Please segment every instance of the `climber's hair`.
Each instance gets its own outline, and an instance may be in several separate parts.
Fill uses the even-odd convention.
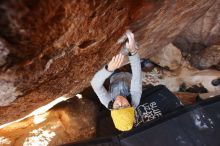
[[[108,105],[108,109],[113,109],[113,105],[114,101],[113,99],[112,101],[110,101]]]

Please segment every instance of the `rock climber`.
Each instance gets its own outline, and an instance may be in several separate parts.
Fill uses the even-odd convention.
[[[110,109],[112,118],[115,126],[118,130],[122,131],[126,131],[131,130],[135,121],[135,109],[139,104],[141,98],[142,90],[141,67],[140,59],[139,55],[137,51],[137,45],[134,39],[134,34],[129,30],[124,34],[128,41],[125,44],[125,46],[128,51],[128,55],[129,61],[131,66],[132,74],[127,72],[116,72],[117,69],[121,67],[125,56],[121,53],[120,53],[112,58],[111,61],[95,74],[91,82],[92,87],[97,95],[100,101],[106,108]],[[110,77],[110,82],[109,91],[107,91],[103,85],[105,80]]]

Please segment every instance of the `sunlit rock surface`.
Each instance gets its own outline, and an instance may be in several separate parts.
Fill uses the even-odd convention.
[[[13,123],[5,127],[0,129],[0,146],[29,146],[31,145],[44,146],[48,145],[53,146],[80,140],[83,139],[88,139],[94,137],[96,132],[96,121],[95,119],[97,110],[95,106],[92,102],[85,99],[77,99],[77,97],[73,97],[75,98],[70,99],[66,102],[62,102],[57,105],[45,113],[37,114],[28,118],[23,119],[22,121]]]
[[[108,0],[102,1],[89,0],[81,1],[69,1],[51,0],[29,1],[23,0],[19,1],[13,0],[8,1],[1,1],[0,26],[0,35],[12,46],[7,57],[8,62],[5,62],[3,67],[0,68],[0,76],[10,76],[14,79],[10,87],[13,87],[13,92],[20,93],[14,96],[17,100],[11,100],[12,103],[8,106],[0,108],[0,125],[25,116],[40,107],[65,94],[73,96],[82,91],[84,88],[89,86],[89,82],[96,71],[111,59],[112,56],[119,52],[121,46],[116,45],[117,40],[128,27],[135,33],[136,39],[140,47],[139,53],[144,57],[149,57],[153,55],[170,43],[183,31],[197,20],[206,14],[207,10],[217,5],[217,0],[202,0],[180,1],[163,0],[155,1],[147,1],[141,0],[137,1],[125,0],[112,1]]]
[[[182,60],[182,56],[181,51],[172,44],[169,44],[163,48],[150,58],[150,60],[157,64],[158,65],[162,67],[166,68],[170,70],[174,70],[180,67],[181,62]]]

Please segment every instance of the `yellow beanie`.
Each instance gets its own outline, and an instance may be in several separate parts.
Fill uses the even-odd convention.
[[[113,120],[115,126],[118,130],[122,131],[126,131],[130,130],[133,127],[135,115],[134,114],[134,109],[133,107],[130,107],[121,109],[113,110],[115,109],[111,110],[111,116]]]

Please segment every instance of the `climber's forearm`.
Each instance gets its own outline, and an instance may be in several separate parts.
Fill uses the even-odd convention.
[[[132,73],[131,85],[130,90],[131,95],[132,99],[132,105],[135,107],[137,107],[139,104],[141,98],[142,90],[142,80],[141,69],[140,58],[138,53],[134,54],[136,55],[130,56],[129,55],[129,60],[131,65]]]
[[[111,98],[109,94],[103,85],[105,81],[112,73],[113,72],[110,72],[104,67],[96,73],[91,81],[91,84],[93,89],[97,95],[101,103],[107,108],[108,106],[108,104],[111,100]]]

